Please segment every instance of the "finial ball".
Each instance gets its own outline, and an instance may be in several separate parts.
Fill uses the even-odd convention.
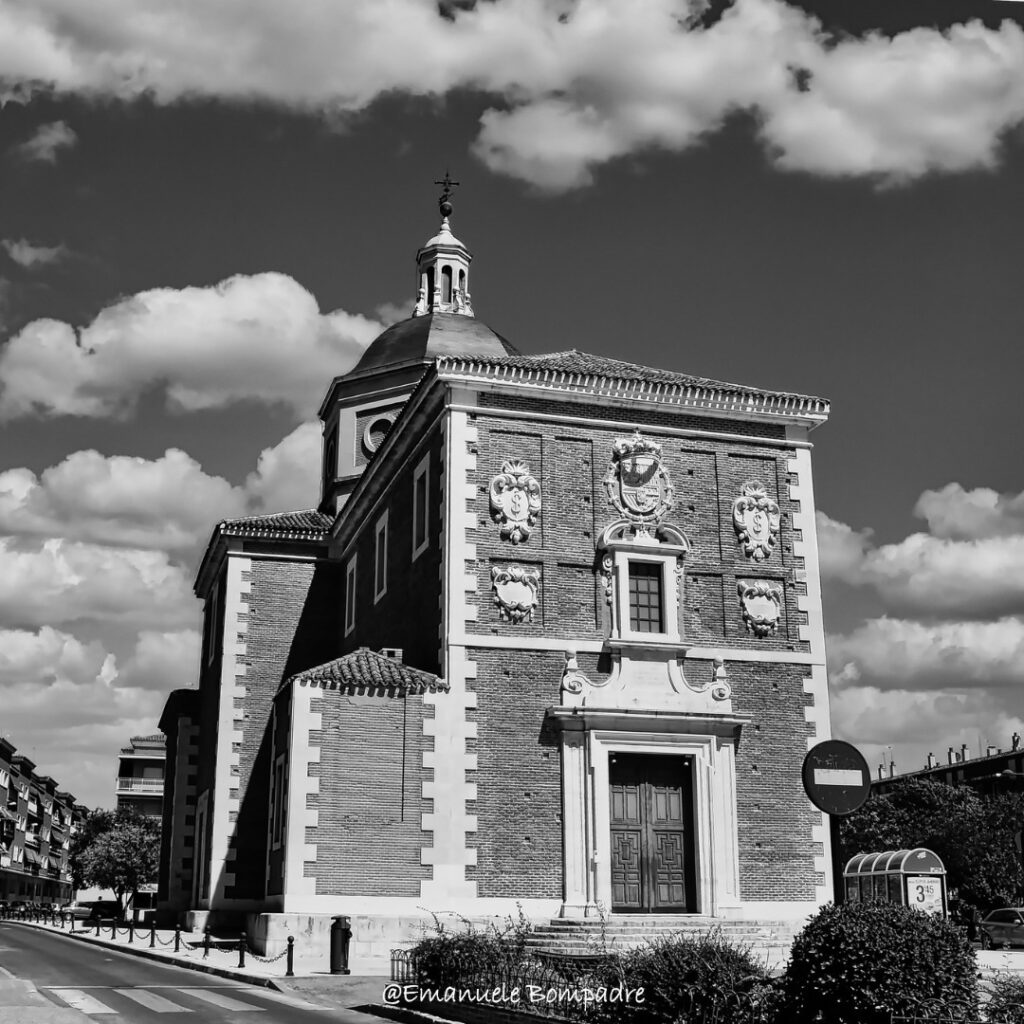
[[[451,202],[447,200],[443,200],[439,202],[439,207],[441,215],[446,218],[450,217],[453,211],[453,206]]]

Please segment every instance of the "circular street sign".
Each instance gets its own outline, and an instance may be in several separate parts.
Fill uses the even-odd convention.
[[[812,803],[822,812],[832,815],[848,815],[860,808],[869,797],[871,782],[870,770],[863,755],[849,743],[837,740],[828,740],[815,745],[807,754],[803,763],[802,774],[805,791]]]

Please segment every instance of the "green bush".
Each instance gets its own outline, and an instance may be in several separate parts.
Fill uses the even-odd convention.
[[[978,1005],[975,958],[971,946],[956,927],[937,917],[898,905],[868,902],[827,906],[814,916],[795,940],[786,976],[784,1020],[797,1024],[825,1019],[832,1024],[889,1024],[891,1013],[910,1013],[928,1004],[942,1005],[944,1012],[976,1018]]]
[[[991,987],[991,997],[986,1006],[986,1018],[993,1024],[1024,1024],[1024,977],[1011,974],[998,974]]]
[[[632,1001],[627,1004],[605,1004],[594,1010],[588,1020],[635,1024],[673,1024],[678,1021],[713,1019],[718,1024],[740,1024],[764,1018],[755,1012],[759,1007],[767,1007],[774,999],[765,968],[743,947],[732,945],[716,931],[696,937],[677,935],[660,938],[643,947],[619,954],[605,971],[600,983],[611,987],[621,984],[631,989],[644,988],[643,1002]]]

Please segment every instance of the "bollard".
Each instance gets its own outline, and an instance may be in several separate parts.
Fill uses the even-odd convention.
[[[128,925],[129,935],[129,943],[132,944],[134,940],[134,931],[135,925],[134,916],[129,919]]]
[[[151,921],[150,938],[150,948],[154,948],[156,940],[156,920],[155,914]]]
[[[116,941],[117,925],[117,920],[116,916],[111,919],[111,939]]]
[[[240,934],[239,945],[239,960],[238,967],[242,969],[245,965],[246,935],[244,931]]]
[[[100,937],[100,930],[101,924],[100,919],[97,915],[96,922],[96,938]]]
[[[207,926],[204,931],[204,943],[203,945],[204,951],[203,955],[204,959],[208,957],[210,946],[210,936],[209,927]]]
[[[293,966],[294,948],[294,937],[289,935],[287,941],[286,972],[286,976],[290,977],[294,976]]]
[[[175,924],[174,948],[174,952],[180,952],[180,924]]]
[[[348,962],[351,933],[350,922],[348,916],[335,916],[332,922],[330,944],[330,974],[349,974]]]

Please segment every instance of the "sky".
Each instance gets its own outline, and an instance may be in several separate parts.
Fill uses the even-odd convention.
[[[412,312],[416,249],[437,230],[436,181],[449,167],[459,186],[452,228],[473,249],[472,298],[478,316],[528,354],[573,348],[708,377],[828,397],[832,418],[812,434],[834,734],[907,771],[961,743],[1005,746],[1024,723],[1024,472],[1019,453],[1024,314],[1024,3],[1013,0],[863,0],[692,2],[681,0],[375,0],[371,3],[0,0],[0,732],[87,805],[113,805],[116,750],[132,735],[154,733],[168,691],[196,683],[201,613],[191,583],[214,522],[226,517],[315,506],[321,443],[316,411],[330,378],[347,370],[383,326]]]

